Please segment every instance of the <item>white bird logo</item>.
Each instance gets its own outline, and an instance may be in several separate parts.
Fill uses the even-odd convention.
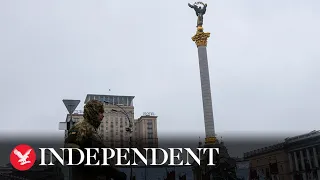
[[[27,161],[27,160],[29,157],[29,155],[32,150],[32,149],[27,150],[25,154],[23,156],[21,152],[16,149],[14,149],[14,153],[17,157],[18,155],[19,160],[17,161],[20,162],[20,165],[24,165],[30,163],[31,163],[31,161]]]

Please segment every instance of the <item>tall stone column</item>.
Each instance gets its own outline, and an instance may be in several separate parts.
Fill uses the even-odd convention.
[[[309,148],[306,149],[306,150],[308,162],[309,162],[309,166],[311,169],[312,167],[313,169],[311,160],[310,155]]]
[[[305,171],[301,174],[303,174],[303,180],[307,180],[306,171],[305,165],[304,161],[303,150],[300,150],[300,158],[302,166],[302,170]]]
[[[293,163],[291,154],[293,154],[289,152],[288,155],[289,162],[290,172],[293,172]]]
[[[294,152],[294,158],[296,169],[296,171],[300,170],[298,165],[298,161],[296,152]]]
[[[317,153],[315,147],[311,148],[313,149],[313,153],[314,157],[315,166],[318,170],[317,171],[318,180],[320,180],[320,170],[317,168],[319,168],[319,164],[317,156]]]
[[[319,161],[318,163],[317,153],[315,147],[311,148],[313,149],[313,153],[314,157],[313,155],[314,159],[315,165],[317,167],[319,167]]]
[[[202,2],[197,2],[193,4],[188,4],[189,7],[195,10],[197,17],[197,29],[196,34],[191,38],[195,43],[197,47],[200,73],[201,86],[203,107],[203,113],[205,128],[206,139],[205,140],[205,147],[220,147],[219,158],[220,162],[222,166],[215,168],[209,166],[203,171],[208,175],[213,175],[213,177],[220,177],[223,179],[236,179],[236,172],[230,169],[236,169],[236,165],[232,163],[228,163],[228,159],[230,158],[227,148],[223,144],[216,140],[216,136],[215,132],[213,112],[211,92],[210,79],[208,62],[207,51],[207,41],[211,34],[203,31],[203,20],[205,12],[208,5]],[[225,167],[230,170],[226,174],[223,168],[221,167]],[[204,155],[204,159],[208,160],[208,156]]]
[[[291,180],[295,179],[293,177],[293,170],[294,170],[293,166],[294,166],[292,158],[292,154],[290,151],[288,154],[289,164],[290,170],[290,174]]]
[[[307,157],[310,169],[311,168],[314,168],[312,166],[312,162],[311,161],[309,148],[306,148]],[[309,175],[311,179],[312,180],[313,180],[313,173],[311,173],[313,172],[309,173]]]
[[[201,87],[202,93],[203,109],[205,128],[206,137],[209,138],[214,138],[215,136],[215,131],[213,113],[212,100],[211,93],[210,80],[208,63],[207,52],[207,40],[210,36],[210,33],[207,33],[203,32],[203,28],[198,26],[196,34],[192,37],[192,40],[196,43],[198,50],[199,65],[200,73]]]

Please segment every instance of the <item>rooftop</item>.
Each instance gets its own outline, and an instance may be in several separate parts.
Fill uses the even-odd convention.
[[[97,100],[110,103],[111,104],[121,104],[125,106],[133,106],[133,100],[135,96],[131,96],[115,95],[111,95],[93,94],[87,94],[86,98],[84,103],[86,104],[89,100]]]
[[[285,143],[280,143],[278,144],[277,144],[269,146],[262,148],[247,152],[248,153],[244,153],[244,158],[249,158],[255,156],[256,156],[270,152],[276,151],[279,150],[284,149],[284,147]]]
[[[291,143],[296,142],[302,140],[303,140],[314,137],[319,136],[320,136],[320,131],[318,130],[319,131],[313,130],[315,131],[312,131],[308,133],[292,137],[286,138],[285,141],[287,143]]]

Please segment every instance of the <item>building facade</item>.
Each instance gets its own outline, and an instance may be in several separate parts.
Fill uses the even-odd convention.
[[[98,131],[102,138],[104,139],[106,146],[111,147],[129,147],[129,141],[131,136],[133,143],[135,140],[136,128],[133,121],[134,119],[134,109],[133,102],[134,96],[124,96],[102,95],[88,94],[85,100],[85,104],[91,100],[98,100],[104,103],[104,108],[105,114]],[[125,130],[129,127],[129,122],[128,117],[133,125],[132,129],[133,131],[131,134]]]
[[[250,163],[250,179],[255,179],[262,178],[276,180],[290,180],[289,162],[284,143],[280,143],[275,145],[259,149],[245,153],[244,154],[244,159],[249,161]]]
[[[91,100],[98,100],[104,103],[104,118],[101,123],[97,130],[101,137],[104,141],[105,145],[112,148],[117,147],[130,147],[130,136],[131,138],[131,147],[136,147],[140,149],[147,147],[158,147],[157,117],[152,113],[146,113],[142,116],[137,119],[134,119],[134,109],[133,102],[134,96],[122,96],[104,95],[100,95],[88,94],[85,100],[85,104]],[[83,115],[83,111],[77,109],[72,116],[72,120],[76,123],[84,119]],[[128,117],[132,123],[132,133],[128,132],[127,129],[130,125]],[[66,122],[70,121],[70,115],[67,115]],[[67,135],[67,130],[65,132]]]
[[[251,175],[251,179],[259,174],[263,174],[266,178],[283,180],[320,180],[320,168],[319,164],[320,160],[320,131],[311,131],[311,132],[304,134],[284,139],[284,143],[282,143],[268,147],[255,150],[244,154],[244,158],[250,161]]]
[[[133,102],[134,96],[126,96],[108,95],[101,95],[93,94],[89,94],[86,96],[85,103],[84,101],[85,105],[88,101],[93,100],[97,100],[102,102],[106,102],[111,105],[122,105],[128,107],[133,107]]]
[[[289,138],[285,139],[285,142],[287,151],[287,155],[289,160],[290,174],[290,180],[320,180],[320,169],[319,165],[320,157],[320,131],[312,131],[312,132]]]
[[[139,145],[144,147],[146,143],[150,146],[158,147],[157,122],[157,116],[151,115],[144,115],[137,119],[134,119],[134,109],[133,102],[134,96],[126,96],[104,95],[88,94],[85,100],[85,104],[91,100],[98,100],[104,102],[104,106],[105,114],[98,131],[101,136],[105,141],[105,144],[109,147],[129,147],[130,137],[131,136],[131,144],[134,148]],[[76,122],[80,121],[83,117],[83,112],[77,112],[76,110],[77,114],[73,114],[72,118]],[[129,122],[128,117],[132,123],[132,133],[128,133],[127,129],[129,126]],[[69,114],[66,119],[68,120],[70,119]]]
[[[157,122],[157,116],[145,115],[135,120],[137,142],[142,144],[143,146],[152,147],[158,147]]]

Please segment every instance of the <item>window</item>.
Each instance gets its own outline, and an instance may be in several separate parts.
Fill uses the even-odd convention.
[[[148,122],[147,125],[147,129],[153,129],[153,124]]]
[[[148,133],[148,138],[153,138],[153,133]]]
[[[152,146],[153,144],[153,139],[148,139],[148,142],[147,142],[149,146]]]

